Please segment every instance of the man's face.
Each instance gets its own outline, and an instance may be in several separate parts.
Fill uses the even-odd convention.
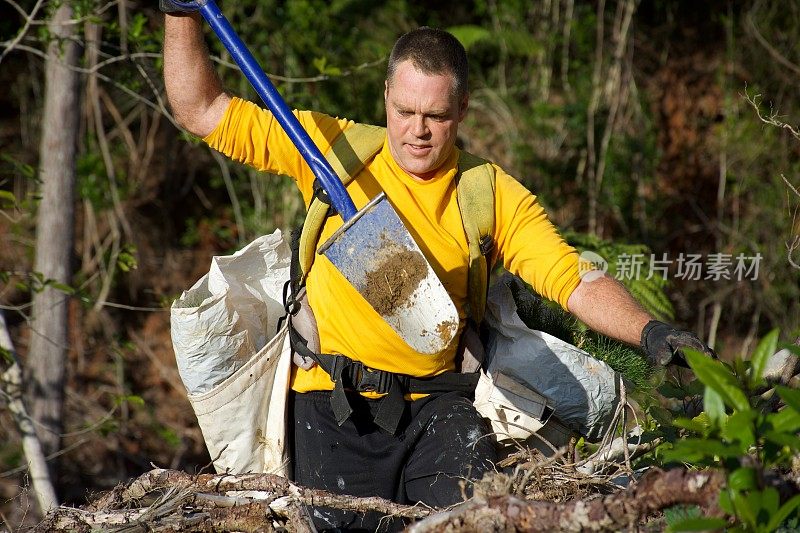
[[[430,75],[418,71],[411,61],[403,61],[397,66],[392,80],[386,80],[385,101],[387,117],[387,134],[391,154],[402,169],[414,177],[423,180],[430,178],[449,155],[455,143],[458,125],[464,119],[469,97],[458,98],[453,92],[454,80],[450,74]]]

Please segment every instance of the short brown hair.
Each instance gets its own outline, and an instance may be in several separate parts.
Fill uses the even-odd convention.
[[[454,92],[459,99],[468,93],[468,63],[465,49],[457,39],[447,31],[426,27],[421,27],[405,34],[396,41],[389,58],[386,79],[390,84],[397,67],[402,62],[408,60],[420,71],[427,74],[451,74],[454,79]]]

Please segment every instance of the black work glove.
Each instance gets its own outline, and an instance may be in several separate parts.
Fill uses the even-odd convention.
[[[652,320],[643,328],[641,339],[641,346],[651,364],[664,366],[670,364],[674,364],[685,368],[689,367],[682,352],[682,348],[690,348],[704,353],[715,359],[717,358],[715,352],[703,342],[693,333],[686,331],[678,330],[667,324],[656,320]]]
[[[170,0],[159,0],[159,7],[162,12],[170,14],[191,13],[195,12],[200,8],[188,8],[184,6]],[[184,3],[189,3],[189,0],[184,0],[183,4]]]

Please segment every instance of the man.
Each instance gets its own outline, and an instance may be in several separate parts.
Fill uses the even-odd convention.
[[[458,502],[470,489],[463,481],[478,478],[493,467],[495,452],[485,424],[474,408],[468,393],[442,390],[426,395],[408,395],[395,431],[387,431],[375,423],[385,399],[379,395],[347,393],[355,412],[340,425],[331,410],[332,377],[318,365],[306,370],[294,368],[291,381],[294,424],[294,480],[300,484],[358,496],[380,496],[398,501],[444,506]],[[400,37],[390,56],[385,87],[387,131],[384,146],[346,188],[358,209],[383,190],[455,302],[464,328],[467,298],[467,243],[455,194],[455,178],[460,151],[454,146],[459,125],[466,115],[469,100],[466,52],[452,34],[424,27]],[[558,234],[534,196],[496,165],[494,250],[491,259],[530,283],[540,294],[559,303],[597,332],[635,345],[639,344],[658,365],[672,362],[683,346],[709,351],[697,337],[656,321],[614,280],[606,276],[589,282],[578,277],[578,255]],[[173,12],[166,16],[164,59],[166,90],[175,116],[182,126],[231,158],[269,172],[293,176],[307,205],[313,194],[313,174],[270,113],[224,92],[204,47],[199,15]],[[322,353],[343,355],[370,368],[401,375],[426,378],[455,371],[456,343],[434,356],[416,353],[387,325],[324,257],[318,257],[307,279],[308,298],[317,320]],[[294,112],[323,154],[352,122],[308,111]],[[325,526],[349,526],[353,516],[318,514],[315,518]],[[339,217],[328,218],[319,241],[323,242],[342,224]]]

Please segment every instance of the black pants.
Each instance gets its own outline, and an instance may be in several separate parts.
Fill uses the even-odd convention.
[[[424,503],[431,506],[441,507],[455,504],[471,494],[470,480],[480,479],[484,473],[494,468],[496,451],[487,426],[465,395],[454,392],[435,394],[407,404],[396,435],[390,435],[372,422],[380,400],[368,400],[357,394],[347,394],[355,411],[341,427],[337,425],[331,409],[329,392],[292,393],[294,428],[294,481],[301,485],[354,496],[378,496],[400,503]],[[360,529],[375,530],[380,525],[392,526],[384,522],[379,524],[380,517],[366,516],[323,508],[311,509],[315,523],[319,529]]]

